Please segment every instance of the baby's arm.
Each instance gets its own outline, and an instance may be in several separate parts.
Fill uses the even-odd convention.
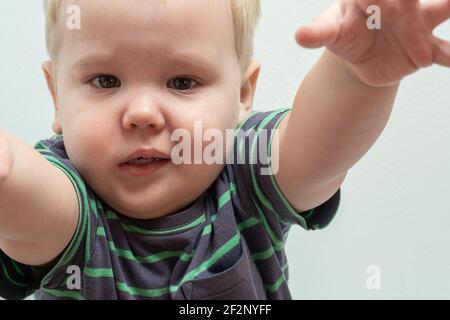
[[[13,259],[26,265],[41,266],[52,262],[64,249],[71,239],[75,231],[78,219],[78,202],[76,192],[69,178],[59,169],[53,165],[31,147],[3,129],[0,129],[0,249]]]
[[[369,149],[379,137],[387,123],[392,110],[399,84],[403,77],[434,63],[450,67],[450,43],[433,36],[432,30],[450,17],[450,0],[420,1],[414,0],[390,1],[386,0],[340,0],[310,25],[298,29],[296,36],[297,43],[312,48],[326,47],[324,55],[309,73],[299,88],[291,113],[280,124],[280,160],[278,172],[275,177],[282,191],[297,210],[306,211],[323,203],[331,197],[341,185],[348,171]],[[381,29],[369,28],[367,22],[369,16],[365,10],[374,5],[381,11]]]
[[[341,186],[349,169],[366,153],[383,131],[391,113],[398,86],[386,88],[375,88],[362,84],[351,77],[338,60],[330,52],[325,52],[321,59],[308,74],[297,93],[292,111],[280,124],[280,138],[281,142],[280,157],[279,171],[275,177],[281,189],[291,203],[299,212],[306,211],[323,203],[331,197]]]

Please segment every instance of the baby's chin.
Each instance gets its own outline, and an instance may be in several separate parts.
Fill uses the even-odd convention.
[[[155,208],[151,208],[150,206],[143,207],[131,206],[127,206],[125,203],[121,206],[111,206],[111,208],[121,215],[134,219],[144,220],[161,218],[167,216],[171,214],[169,211]]]
[[[115,201],[106,201],[112,210],[124,216],[134,219],[146,220],[151,219],[157,219],[162,218],[181,211],[186,209],[194,203],[196,199],[189,200],[185,203],[178,204],[174,201],[172,193],[171,198],[172,199],[168,204],[167,201],[163,201],[156,199],[153,201],[149,201],[148,198],[141,202],[135,200],[125,199],[118,203]]]

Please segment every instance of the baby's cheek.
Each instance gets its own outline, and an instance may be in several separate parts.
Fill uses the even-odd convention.
[[[78,170],[86,174],[91,174],[97,172],[98,166],[107,164],[108,148],[111,148],[111,140],[108,140],[102,132],[101,128],[97,128],[93,125],[88,126],[80,124],[76,126],[64,136],[66,146],[66,150],[69,156],[69,157],[76,166]]]
[[[239,115],[235,112],[231,110],[227,112],[225,110],[225,112],[221,110],[216,116],[207,123],[207,128],[213,128],[225,132],[226,129],[231,129],[235,128]]]

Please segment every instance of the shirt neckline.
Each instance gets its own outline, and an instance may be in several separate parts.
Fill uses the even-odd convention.
[[[181,210],[159,218],[153,219],[141,219],[129,217],[118,212],[114,211],[121,222],[128,226],[135,228],[142,229],[149,235],[167,235],[182,232],[191,229],[200,224],[206,221],[206,208],[205,204],[206,194],[202,194],[202,195],[185,208]]]

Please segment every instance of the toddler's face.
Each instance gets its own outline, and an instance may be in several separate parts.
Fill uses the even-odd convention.
[[[59,26],[62,30],[62,42],[53,66],[56,70],[57,113],[53,128],[55,132],[63,134],[68,155],[86,181],[102,199],[119,212],[135,218],[156,218],[184,208],[209,187],[222,169],[223,165],[177,165],[170,163],[149,176],[137,177],[124,172],[119,166],[130,154],[141,147],[155,148],[169,155],[177,142],[171,142],[171,133],[178,128],[188,129],[194,138],[194,121],[201,120],[203,129],[216,128],[223,132],[236,126],[244,111],[241,104],[241,79],[238,61],[235,53],[232,16],[228,1],[194,0],[143,1],[129,0],[80,0],[71,2],[81,8],[81,29],[69,30],[63,15]]]

